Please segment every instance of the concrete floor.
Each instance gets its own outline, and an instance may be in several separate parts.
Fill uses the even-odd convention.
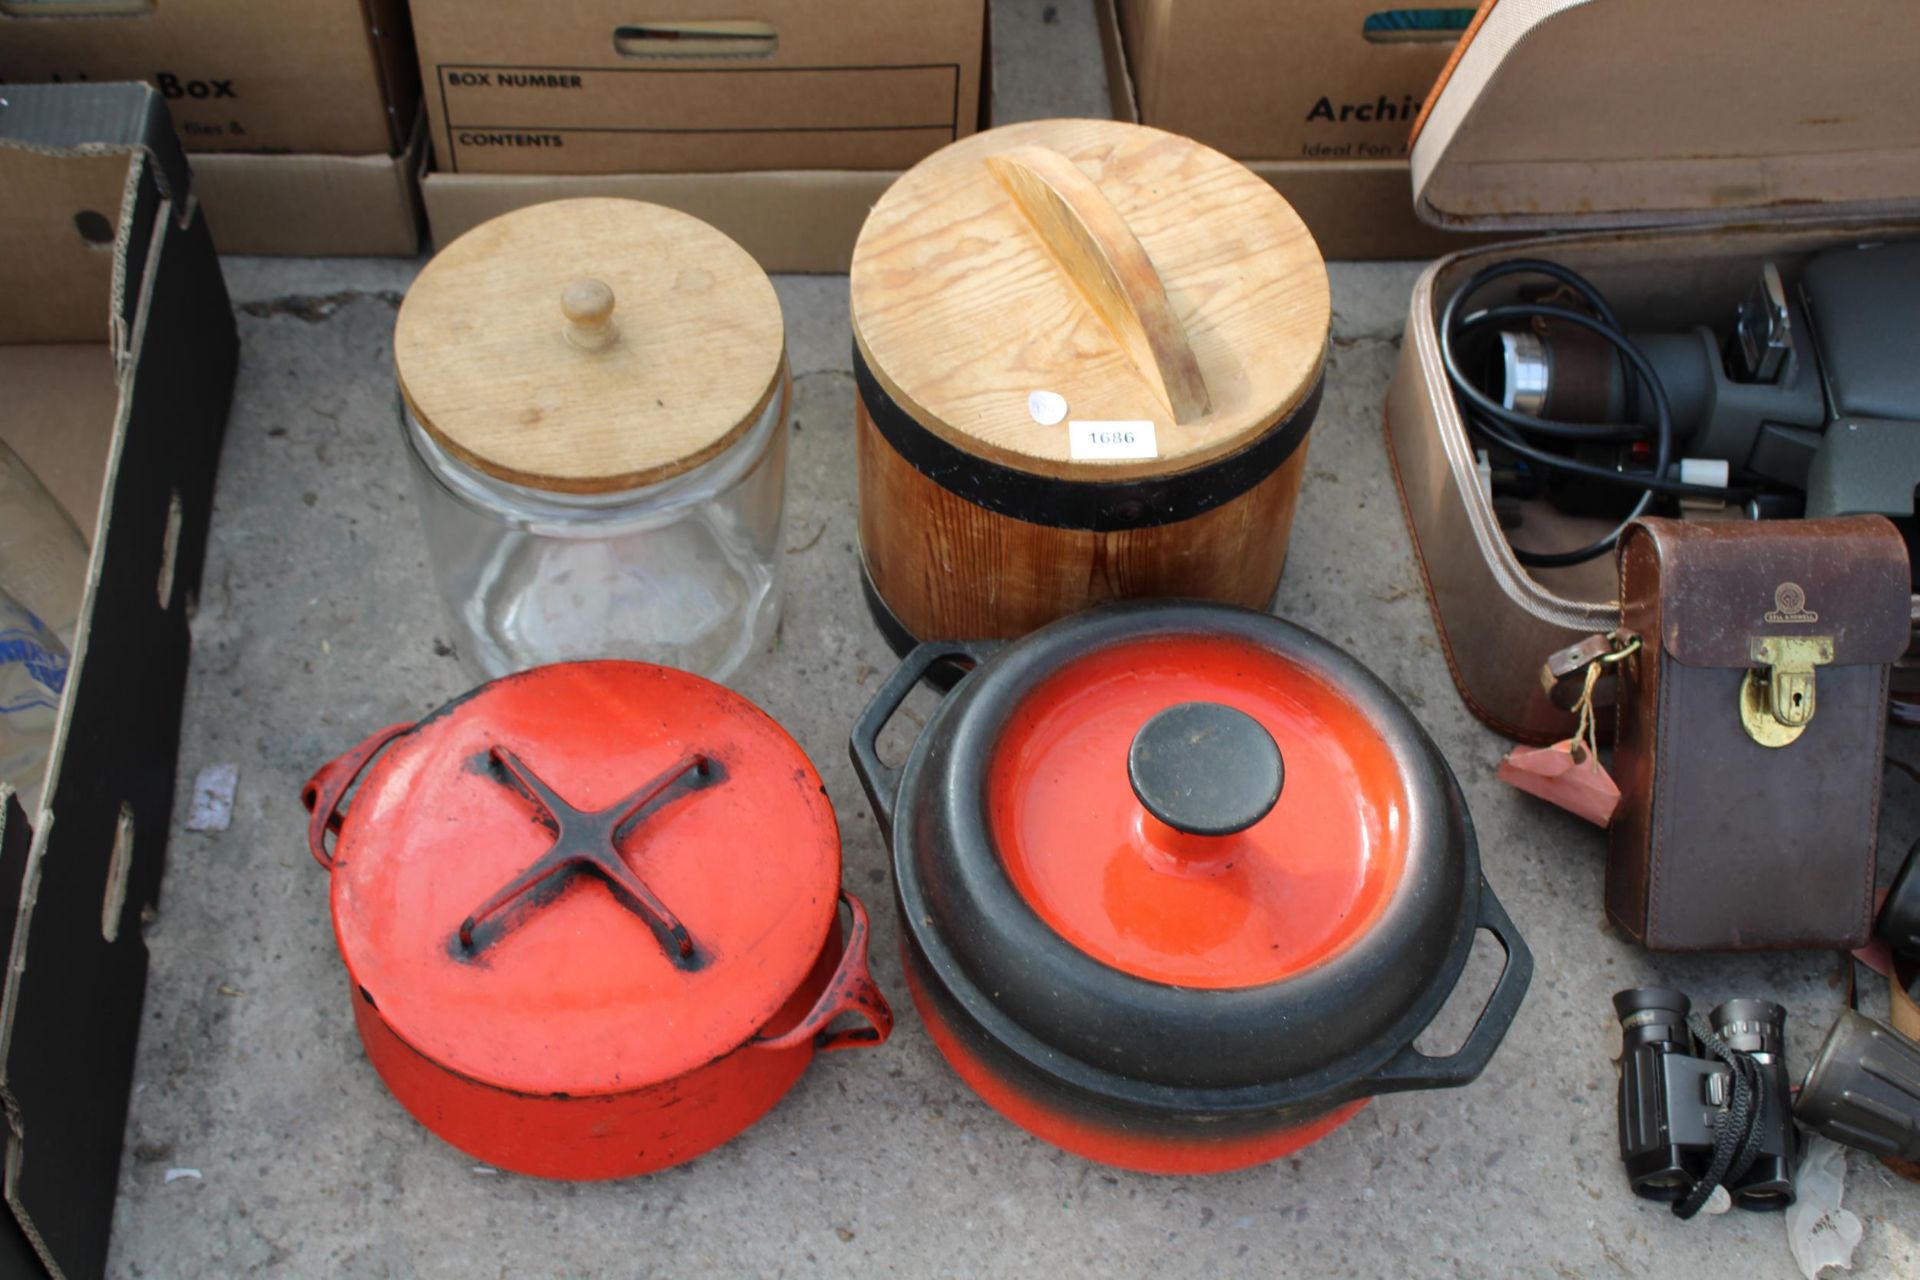
[[[820,767],[843,824],[846,882],[875,907],[875,969],[901,1016],[889,1045],[821,1060],[761,1125],[692,1165],[629,1183],[569,1186],[496,1174],[436,1140],[392,1101],[361,1053],[329,927],[326,880],[305,854],[297,789],[310,770],[379,725],[417,716],[469,687],[433,594],[395,422],[388,339],[415,262],[230,260],[245,348],[195,637],[177,814],[199,768],[238,761],[241,783],[229,831],[174,834],[161,911],[147,933],[153,961],[113,1239],[115,1277],[263,1275],[372,1277],[645,1276],[658,1274],[1794,1276],[1780,1217],[1739,1213],[1684,1224],[1627,1193],[1615,1150],[1612,991],[1657,979],[1709,1001],[1749,993],[1788,1005],[1791,1059],[1802,1064],[1841,1002],[1829,956],[1650,957],[1602,926],[1600,834],[1494,781],[1504,743],[1469,717],[1449,685],[1387,469],[1379,417],[1416,266],[1336,264],[1332,363],[1278,611],[1351,649],[1398,690],[1440,742],[1467,792],[1489,877],[1535,952],[1534,990],[1482,1081],[1461,1092],[1393,1095],[1293,1160],[1239,1174],[1187,1180],[1119,1174],[1057,1151],[1000,1120],[946,1069],[905,997],[881,841],[844,754],[847,728],[894,660],[860,606],[854,555],[851,381],[844,278],[781,278],[797,387],[788,535],[789,603],[781,645],[742,688],[793,732]],[[999,74],[1001,118],[1102,110],[1082,4],[997,6],[1002,57],[1047,75]],[[1846,1203],[1867,1222],[1855,1275],[1920,1275],[1920,1193],[1859,1155],[1850,1158]],[[1890,782],[1884,847],[1902,851],[1920,830],[1914,788]],[[1892,754],[1920,760],[1920,739],[1896,734]]]

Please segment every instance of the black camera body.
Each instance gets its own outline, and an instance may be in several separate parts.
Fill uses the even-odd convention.
[[[1641,988],[1619,993],[1613,999],[1624,1030],[1618,1102],[1621,1155],[1635,1194],[1658,1201],[1681,1202],[1710,1171],[1717,1141],[1723,1140],[1736,1094],[1733,1066],[1707,1054],[1688,1026],[1689,998],[1680,992],[1661,988]],[[1769,1079],[1751,1103],[1760,1110],[1754,1128],[1759,1147],[1751,1163],[1725,1184],[1736,1205],[1753,1211],[1780,1210],[1794,1202],[1792,1170],[1797,1151],[1784,1058],[1784,1009],[1761,1000],[1730,1000],[1715,1008],[1708,1019],[1716,1035],[1733,1053],[1745,1055]]]
[[[1813,257],[1802,270],[1797,296],[1772,262],[1765,265],[1726,338],[1705,325],[1677,333],[1633,333],[1630,338],[1656,370],[1672,413],[1678,451],[1691,458],[1724,462],[1730,481],[1802,494],[1807,517],[1874,512],[1896,517],[1912,517],[1920,463],[1915,447],[1920,421],[1920,362],[1912,359],[1912,336],[1920,319],[1920,241],[1830,249]],[[1502,386],[1503,404],[1552,419],[1581,423],[1654,422],[1652,401],[1614,349],[1573,324],[1544,320],[1501,333],[1501,356],[1490,378]],[[1636,469],[1633,450],[1595,448],[1588,452],[1629,476]]]

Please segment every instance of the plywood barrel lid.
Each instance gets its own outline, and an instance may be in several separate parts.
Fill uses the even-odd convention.
[[[784,339],[780,306],[769,279],[747,252],[722,233],[685,213],[633,200],[594,197],[545,203],[504,214],[460,236],[431,259],[406,295],[395,326],[395,365],[402,396],[421,426],[454,457],[495,478],[550,491],[596,493],[638,488],[670,478],[718,455],[758,420],[782,378]]]
[[[1126,479],[1189,471],[1248,447],[1309,398],[1323,370],[1331,317],[1328,278],[1319,250],[1296,212],[1272,187],[1241,164],[1201,144],[1154,128],[1101,120],[1051,120],[1005,126],[950,144],[903,175],[875,206],[856,245],[851,270],[851,311],[856,348],[880,389],[917,423],[954,447],[1017,470],[1074,481]],[[1036,148],[1062,156],[1093,186],[1144,251],[1203,388],[1198,410],[1177,421],[1173,376],[1163,376],[1117,326],[1058,247],[1058,235],[1042,231],[994,158],[1012,156],[1046,177],[1046,158]],[[1067,423],[1074,420],[1155,422],[1158,457],[1122,461],[1074,460]],[[1066,400],[1067,421],[1043,425],[1028,406],[1034,391],[1054,392]]]

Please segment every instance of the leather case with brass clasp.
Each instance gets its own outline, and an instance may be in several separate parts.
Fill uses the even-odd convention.
[[[1624,629],[1642,640],[1641,651],[1620,665],[1614,767],[1625,801],[1612,829],[1606,883],[1606,907],[1612,921],[1652,950],[1855,947],[1869,938],[1890,664],[1906,649],[1909,628],[1909,563],[1904,541],[1892,523],[1876,515],[1824,520],[1692,523],[1662,519],[1637,521],[1621,541],[1619,560]]]

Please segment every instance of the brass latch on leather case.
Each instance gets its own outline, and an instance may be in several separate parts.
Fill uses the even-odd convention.
[[[1757,669],[1749,670],[1741,686],[1740,710],[1742,723],[1750,737],[1762,746],[1778,748],[1797,740],[1813,717],[1816,707],[1816,668],[1832,662],[1835,647],[1831,637],[1775,637],[1750,637],[1750,658]]]

